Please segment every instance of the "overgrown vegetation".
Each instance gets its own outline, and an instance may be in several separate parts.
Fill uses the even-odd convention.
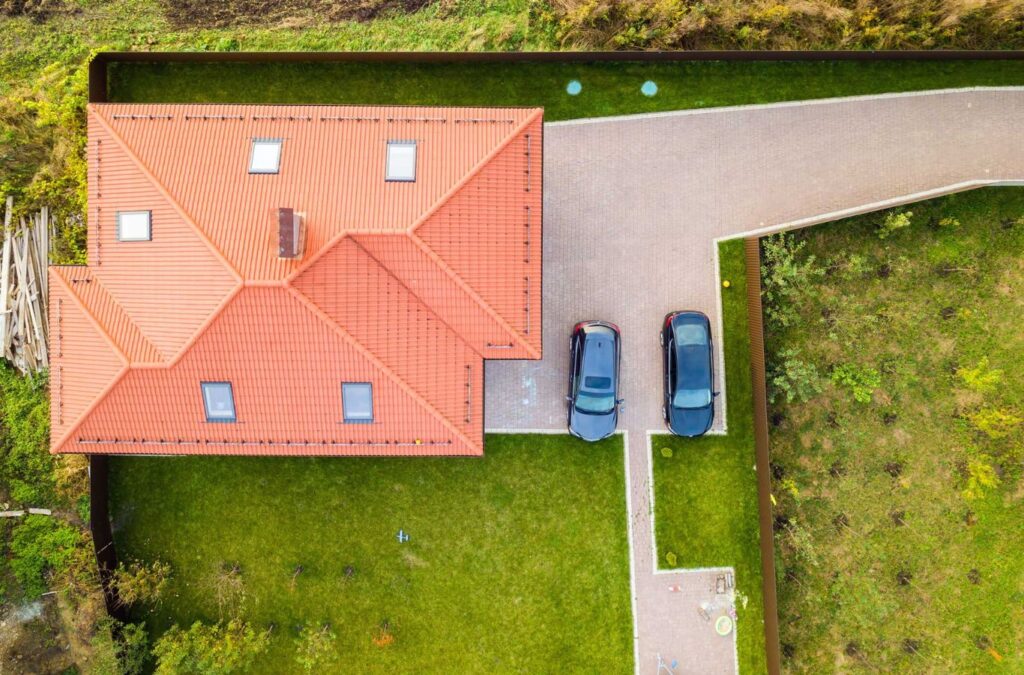
[[[1024,487],[1020,478],[1024,453],[1024,374],[1016,365],[1024,348],[1021,298],[1024,292],[1024,192],[1017,188],[989,188],[915,204],[912,209],[870,214],[804,230],[764,243],[765,284],[773,283],[775,260],[804,271],[799,293],[765,296],[770,368],[779,368],[795,352],[822,375],[819,390],[806,397],[776,396],[771,409],[776,536],[783,652],[788,672],[814,673],[863,669],[885,672],[1013,672],[1024,668],[1020,628],[1024,619],[1024,557]],[[770,321],[774,313],[789,316],[789,323]]]
[[[740,673],[766,673],[763,617],[764,613],[759,535],[757,479],[755,467],[749,336],[746,301],[745,253],[742,239],[720,244],[721,279],[732,282],[722,295],[728,424],[727,436],[708,435],[694,440],[665,435],[652,435],[656,543],[660,568],[732,566],[735,570],[737,598],[737,648]]]
[[[408,458],[359,459],[186,457],[158,461],[139,457],[116,458],[111,465],[113,516],[119,553],[138,561],[164,561],[172,569],[158,602],[136,604],[132,617],[147,621],[161,672],[197,672],[195,663],[216,664],[227,658],[224,631],[234,621],[246,625],[246,635],[269,635],[258,659],[258,672],[475,672],[483,668],[499,672],[547,672],[554,663],[576,663],[608,673],[632,672],[632,630],[622,438],[590,445],[566,436],[488,436],[486,456],[469,461]],[[263,648],[263,638],[243,640]],[[410,539],[397,541],[399,529]]]
[[[922,49],[935,48],[988,49],[1020,48],[1024,43],[1024,4],[1016,0],[992,0],[980,2],[957,0],[829,2],[825,0],[710,0],[698,4],[681,0],[608,0],[602,3],[591,0],[551,0],[540,9],[541,19],[553,23],[560,43],[610,49]]]

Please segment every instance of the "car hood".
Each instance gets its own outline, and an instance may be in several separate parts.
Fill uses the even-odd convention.
[[[573,434],[587,441],[596,441],[608,437],[615,431],[617,424],[617,410],[604,414],[593,414],[581,413],[572,407],[569,418],[569,428]]]
[[[696,409],[683,409],[669,408],[668,415],[668,426],[673,433],[683,436],[698,436],[707,432],[712,425],[714,414],[713,402],[712,405]]]

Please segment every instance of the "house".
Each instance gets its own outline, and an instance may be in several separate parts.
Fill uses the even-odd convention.
[[[484,360],[541,357],[542,117],[541,109],[230,105],[92,104],[88,110],[88,266],[52,266],[49,280],[52,452],[105,454],[378,455],[479,455],[483,453]]]

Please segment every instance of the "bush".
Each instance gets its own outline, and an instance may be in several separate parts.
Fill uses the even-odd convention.
[[[197,621],[186,632],[176,625],[171,627],[154,645],[153,653],[157,660],[156,675],[223,675],[248,669],[255,663],[257,657],[266,651],[269,645],[269,631],[258,632],[246,623],[236,619],[226,623],[220,622],[210,625]]]
[[[999,478],[992,464],[992,458],[984,454],[979,454],[968,459],[966,485],[962,492],[964,498],[969,500],[981,498],[987,490],[998,486],[1000,482]]]
[[[878,226],[877,233],[878,237],[883,240],[910,226],[913,213],[909,211],[905,212],[891,212],[886,215],[882,223]]]
[[[119,601],[125,605],[132,605],[139,602],[154,603],[158,601],[164,590],[169,580],[170,566],[160,561],[155,561],[148,565],[138,562],[134,562],[127,566],[122,562],[114,572],[112,579],[112,583],[118,594]]]
[[[670,458],[673,456],[673,452],[672,448],[665,446],[660,449],[660,454],[665,458]]]
[[[938,223],[938,227],[944,229],[956,229],[960,227],[960,222],[957,218],[949,216],[939,219]]]
[[[985,407],[975,413],[968,415],[968,418],[975,428],[982,432],[989,438],[995,440],[1006,438],[1020,425],[1023,420],[1013,412],[999,408]]]
[[[993,391],[1002,380],[1003,376],[1003,371],[999,369],[994,369],[990,368],[989,360],[987,356],[982,358],[974,368],[958,368],[957,374],[965,385],[971,390],[982,393]]]
[[[309,625],[304,627],[296,640],[296,661],[306,673],[322,670],[323,663],[328,657],[336,640],[336,636],[327,623],[319,628]]]
[[[782,233],[763,238],[761,247],[762,259],[761,271],[764,312],[770,333],[794,325],[799,318],[796,309],[815,291],[814,282],[825,274],[813,255],[805,256],[801,254],[806,245],[805,241],[797,241],[793,235]]]
[[[68,524],[51,517],[39,515],[28,515],[13,530],[10,545],[11,560],[9,565],[28,599],[35,599],[47,590],[47,574],[65,572],[73,559],[76,548],[84,545],[82,534]]]
[[[840,364],[833,369],[831,377],[832,382],[850,390],[855,400],[860,403],[867,403],[871,402],[874,390],[881,386],[881,375],[876,369],[854,364]]]
[[[670,568],[677,568],[677,555],[673,552],[670,551],[666,553],[666,561]]]
[[[820,376],[815,366],[799,358],[801,352],[795,348],[786,348],[775,355],[770,364],[767,379],[769,402],[774,403],[780,397],[784,397],[787,403],[807,401],[815,395],[821,392]]]

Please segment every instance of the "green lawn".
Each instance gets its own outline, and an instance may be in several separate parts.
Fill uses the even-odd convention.
[[[821,62],[742,62],[537,64],[146,64],[134,63],[112,64],[110,75],[110,99],[121,102],[246,102],[544,106],[547,121],[563,119],[888,92],[985,85],[1024,85],[1024,61],[886,62]],[[658,83],[657,95],[645,97],[639,89],[647,79]],[[566,94],[566,84],[575,78],[584,86],[577,97]]]
[[[171,624],[215,619],[236,611],[259,627],[275,623],[270,653],[259,661],[260,673],[294,672],[294,638],[301,624],[329,622],[339,637],[330,670],[358,672],[547,672],[558,663],[567,670],[612,673],[633,672],[633,654],[623,450],[620,436],[594,446],[563,436],[488,436],[484,458],[411,459],[117,458],[111,466],[112,517],[121,558],[168,561],[173,569],[171,584],[159,606],[138,611],[156,636]],[[239,563],[245,596],[219,609],[216,597],[217,571]],[[385,618],[397,637],[391,647],[377,648],[370,638]],[[297,564],[305,568],[292,588],[290,581]],[[403,545],[395,539],[400,528],[411,536]]]
[[[740,673],[762,673],[766,671],[761,561],[759,547],[758,512],[747,313],[744,247],[742,239],[721,243],[719,250],[722,280],[729,279],[732,287],[723,290],[723,315],[728,421],[728,435],[689,439],[660,434],[652,437],[655,502],[655,531],[660,568],[669,568],[668,553],[676,555],[676,567],[733,566],[736,571],[736,585],[739,596],[737,635]],[[671,457],[665,457],[661,449],[671,449]]]
[[[882,241],[875,232],[886,214],[872,214],[812,228],[795,236],[807,244],[797,259],[813,257],[820,275],[790,303],[797,321],[771,336],[769,368],[779,372],[789,350],[817,372],[801,376],[822,390],[804,402],[778,400],[772,411],[773,490],[779,501],[776,512],[781,638],[788,671],[801,674],[868,669],[879,672],[1024,673],[1024,483],[1020,478],[1024,447],[1024,371],[1019,367],[1024,346],[1024,189],[988,188],[899,208],[913,213],[909,227]],[[836,383],[837,373],[861,372],[867,395],[858,403],[848,386]],[[992,479],[999,484],[970,491],[971,477]],[[982,384],[971,384],[973,374],[983,374]]]

